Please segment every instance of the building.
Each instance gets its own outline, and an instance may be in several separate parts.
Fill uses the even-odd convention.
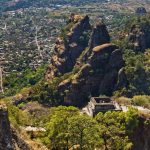
[[[118,103],[111,99],[112,98],[106,97],[91,97],[90,102],[88,104],[86,109],[87,109],[86,113],[91,116],[94,116],[100,112],[115,111],[120,111],[122,110]]]

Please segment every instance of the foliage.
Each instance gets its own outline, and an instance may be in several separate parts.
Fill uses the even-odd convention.
[[[123,95],[128,97],[132,97],[135,95],[149,95],[150,93],[150,70],[149,63],[150,57],[149,52],[150,51],[145,49],[145,53],[134,51],[134,47],[132,42],[130,42],[129,37],[126,37],[127,34],[130,34],[131,30],[135,29],[135,33],[140,34],[139,31],[143,32],[147,35],[149,35],[150,34],[149,30],[150,24],[149,18],[150,20],[150,16],[148,13],[147,15],[137,16],[133,16],[132,19],[128,20],[126,23],[124,32],[122,32],[123,38],[122,38],[119,40],[115,41],[115,43],[119,44],[123,51],[123,55],[125,63],[125,71],[128,83],[128,86],[123,88],[118,91],[115,92],[115,95],[119,95],[119,96]],[[149,45],[148,43],[145,39],[145,41],[147,44],[148,47]]]
[[[124,50],[125,69],[126,77],[127,77],[128,85],[127,87],[120,90],[120,95],[124,95],[128,97],[134,97],[132,96],[137,95],[150,94],[150,69],[147,65],[149,59],[145,54],[141,53],[136,53],[132,50],[125,49],[127,50]],[[118,92],[117,94],[119,95]]]
[[[84,150],[84,149],[93,150],[97,145],[97,144],[101,142],[99,134],[98,135],[99,131],[98,126],[95,120],[94,120],[88,116],[84,115],[77,115],[79,116],[74,116],[69,119],[69,125],[68,130],[69,128],[70,141],[71,145],[79,145],[79,149]]]
[[[27,69],[21,72],[15,73],[10,74],[10,75],[5,77],[4,82],[4,86],[6,90],[5,91],[5,95],[3,96],[11,96],[19,92],[20,92],[21,89],[25,87],[29,87],[32,86],[37,83],[44,77],[44,73],[45,71],[46,65],[40,67],[36,70]]]
[[[104,114],[103,113],[99,113],[96,117],[96,119],[99,124],[101,133],[100,133],[103,140],[102,146],[107,150],[126,149],[130,149],[132,145],[131,141],[129,141],[129,139],[126,133],[125,126],[125,122],[124,117],[126,116],[122,113],[118,112],[108,112]]]
[[[146,95],[137,95],[133,97],[132,100],[133,104],[138,106],[142,106],[147,108],[150,109],[150,96]]]
[[[149,29],[147,28],[150,24],[150,16],[148,13],[147,15],[137,16],[133,16],[131,20],[130,18],[126,23],[126,26],[125,31],[128,32],[129,32],[129,31],[132,27],[136,25],[137,26],[141,27],[141,29],[149,31]]]
[[[131,101],[132,102],[130,98],[125,97],[121,96],[123,97],[116,98],[117,103],[119,103],[121,105],[125,105],[126,106],[131,105]]]
[[[24,104],[23,102],[19,104],[18,107],[20,109],[21,109],[25,106],[25,102]]]
[[[75,147],[82,150],[92,150],[96,148],[100,148],[108,150],[112,150],[121,149],[127,150],[131,148],[132,144],[128,137],[132,132],[138,125],[138,119],[137,110],[133,109],[134,108],[129,109],[129,111],[125,113],[123,112],[112,112],[100,113],[95,117],[97,118],[92,118],[83,114],[80,114],[78,109],[75,108],[70,106],[71,107],[58,106],[60,107],[52,108],[51,113],[47,120],[46,127],[47,132],[44,138],[41,139],[49,148],[54,149],[66,149],[75,148]]]
[[[8,108],[10,122],[15,126],[16,126],[16,127],[20,125],[20,126],[25,125],[29,125],[31,121],[28,113],[21,111],[18,107],[11,105],[9,105]]]
[[[138,118],[138,113],[137,109],[130,107],[128,111],[126,112],[124,118],[125,116],[125,122],[126,132],[128,133],[132,133],[136,127],[137,127],[139,123]]]
[[[87,116],[79,114],[79,110],[73,107],[65,107],[59,106],[59,107],[52,109],[52,116],[51,116],[49,121],[46,126],[47,130],[47,136],[44,140],[44,142],[48,142],[47,144],[53,149],[67,149],[72,148],[75,146],[79,145],[80,149],[93,149],[93,147],[96,143],[95,142],[99,137],[97,133],[98,130],[96,122],[91,118]]]
[[[63,100],[62,96],[66,93],[63,93],[57,90],[58,86],[62,81],[67,80],[71,80],[76,72],[78,72],[78,68],[74,68],[72,71],[72,72],[67,73],[58,77],[55,77],[50,83],[44,80],[44,79],[42,80],[32,87],[32,94],[30,94],[29,99],[40,102],[40,103],[47,104],[50,106],[56,106],[61,105],[63,104]]]
[[[59,107],[52,109],[52,116],[50,116],[50,120],[49,121],[46,125],[47,132],[47,136],[44,140],[44,142],[48,141],[49,146],[55,149],[59,148],[61,149],[69,147],[69,141],[68,143],[69,138],[68,127],[68,118],[70,118],[72,116],[77,114],[79,110],[73,107],[65,107],[59,106]],[[47,139],[48,137],[49,141]]]

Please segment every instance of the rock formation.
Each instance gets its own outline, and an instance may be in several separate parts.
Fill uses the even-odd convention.
[[[93,29],[92,35],[91,36],[90,45],[89,45],[91,49],[99,45],[100,45],[110,42],[110,37],[106,27],[105,24],[101,23],[100,23],[96,24],[96,25]]]
[[[8,118],[8,112],[6,106],[2,105],[0,105],[0,150],[12,150],[14,149],[14,145],[13,145],[11,132],[10,128],[10,124]]]
[[[65,104],[70,105],[80,106],[87,102],[90,96],[109,95],[110,97],[112,93],[117,85],[118,77],[118,73],[119,71],[122,67],[124,63],[123,62],[121,51],[120,50],[119,51],[117,46],[110,43],[106,43],[106,44],[101,45],[94,48],[86,64],[83,64],[79,71],[76,73],[70,81],[66,81],[59,84],[58,88],[60,93],[63,92],[64,94],[64,100]],[[66,91],[67,88],[67,93]]]
[[[120,73],[122,68],[124,64],[121,51],[118,46],[114,45],[115,44],[110,43],[110,37],[106,27],[103,23],[98,23],[94,26],[92,30],[91,30],[89,22],[89,16],[81,17],[74,15],[72,15],[68,22],[73,22],[73,26],[67,35],[67,41],[60,39],[57,40],[52,61],[46,72],[45,77],[47,81],[52,82],[54,77],[62,76],[66,74],[64,73],[70,72],[70,77],[65,79],[58,85],[56,90],[60,96],[61,101],[63,101],[65,105],[69,105],[80,106],[87,102],[90,96],[94,96],[105,95],[111,96],[115,89],[119,87],[124,86],[124,83],[122,83],[122,78],[124,78],[123,73]],[[91,36],[87,39],[87,34]],[[81,39],[84,39],[84,42],[81,42]]]
[[[150,125],[148,122],[147,124],[145,123],[146,119],[141,117],[140,119],[139,117],[139,126],[135,129],[130,138],[131,138],[132,142],[133,142],[133,146],[132,150],[142,150],[140,149],[145,150],[149,150],[150,146]]]
[[[52,80],[54,77],[59,76],[65,73],[72,71],[77,59],[80,55],[83,50],[87,47],[88,41],[88,35],[91,28],[90,24],[89,23],[89,18],[88,16],[80,17],[82,16],[72,14],[67,25],[63,34],[63,37],[57,39],[55,48],[54,49],[54,53],[51,60],[51,63],[48,68],[46,74],[46,79]]]
[[[138,25],[133,25],[131,28],[131,30],[129,34],[129,43],[131,43],[131,45],[133,48],[135,52],[143,52],[146,50],[144,49],[150,48],[150,32],[149,27],[150,29],[150,23],[148,22],[144,23],[142,23]],[[139,22],[141,22],[140,19]]]
[[[4,105],[0,105],[0,150],[32,150],[32,148],[25,142],[23,138],[22,139],[20,135],[11,125],[10,127],[10,123],[8,117],[8,111],[6,106]]]

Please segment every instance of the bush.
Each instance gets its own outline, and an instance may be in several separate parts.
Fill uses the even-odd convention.
[[[9,107],[8,105],[8,110],[10,122],[15,126],[20,126],[18,125],[23,126],[25,126],[30,124],[31,122],[31,120],[29,114],[26,112],[21,111],[18,107],[11,105]]]
[[[130,98],[125,97],[121,96],[123,97],[116,98],[116,100],[119,104],[127,106],[127,105],[131,105],[131,101],[132,102]]]
[[[134,105],[146,107],[146,108],[150,109],[150,96],[144,95],[137,95],[138,96],[134,96],[132,99]]]

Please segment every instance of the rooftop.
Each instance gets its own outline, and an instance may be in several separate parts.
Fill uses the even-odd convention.
[[[102,104],[107,104],[105,103],[109,104],[107,103],[112,103],[112,99],[108,97],[92,97],[91,100],[95,105]]]

